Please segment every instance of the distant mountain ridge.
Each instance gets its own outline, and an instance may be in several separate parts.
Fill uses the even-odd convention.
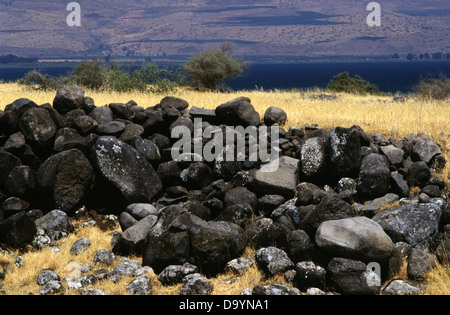
[[[338,56],[342,55],[373,56],[400,54],[450,53],[450,4],[448,0],[440,0],[425,2],[421,0],[402,0],[380,1],[382,25],[378,27],[369,27],[366,22],[368,1],[354,0],[317,1],[309,0],[248,0],[243,5],[241,1],[198,0],[176,0],[156,1],[134,0],[79,0],[81,11],[81,27],[69,27],[65,21],[70,12],[65,9],[70,1],[50,0],[43,1],[17,0],[0,0],[0,54],[15,54],[19,56],[50,57],[131,56],[191,55],[218,45],[222,41],[232,41],[235,46],[235,53],[242,56],[270,55],[277,56]]]

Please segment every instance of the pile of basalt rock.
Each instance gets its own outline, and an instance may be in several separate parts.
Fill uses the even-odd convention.
[[[50,242],[72,231],[59,231],[60,222],[77,215],[77,210],[84,206],[104,221],[113,214],[118,218],[122,233],[115,233],[111,241],[112,251],[117,255],[141,254],[144,266],[150,266],[158,275],[170,267],[187,265],[205,275],[212,276],[222,272],[250,246],[255,247],[257,265],[269,275],[284,272],[300,290],[316,288],[350,294],[369,294],[380,291],[380,284],[398,271],[403,257],[407,257],[409,279],[421,280],[434,263],[433,254],[443,261],[450,246],[450,217],[447,188],[440,174],[445,167],[444,148],[427,137],[416,138],[410,135],[401,140],[387,139],[381,134],[369,135],[357,126],[329,130],[291,127],[284,129],[287,116],[283,109],[271,106],[261,117],[246,96],[234,99],[211,110],[190,106],[185,100],[170,96],[163,98],[158,105],[145,108],[132,101],[98,106],[77,86],[66,86],[58,90],[53,103],[39,105],[26,98],[16,100],[0,113],[0,243],[12,248],[22,248],[29,244],[42,245],[38,240]],[[216,125],[225,130],[227,126],[277,126],[279,158],[275,161],[254,161],[247,155],[240,161],[207,161],[197,157],[178,161],[172,160],[171,149],[176,140],[170,136],[176,126],[188,127],[195,141],[194,119],[202,119],[202,129]],[[412,283],[402,282],[391,290],[395,295],[419,291]],[[266,171],[274,162],[277,167],[271,172]],[[263,287],[254,292],[265,292]],[[204,146],[209,139],[202,139]]]

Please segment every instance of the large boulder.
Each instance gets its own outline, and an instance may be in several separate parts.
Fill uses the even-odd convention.
[[[16,248],[22,248],[31,242],[37,231],[36,225],[30,217],[26,215],[25,210],[16,214],[1,222],[0,223],[0,244],[4,244],[11,247]]]
[[[392,241],[379,224],[372,220],[365,217],[355,217],[346,219],[326,221],[321,224],[317,230],[315,238],[316,243],[319,247],[331,253],[335,256],[350,258],[367,262],[384,262],[388,260],[393,250],[393,245]]]
[[[390,186],[390,180],[391,174],[387,164],[383,156],[379,154],[374,153],[367,155],[363,158],[359,175],[357,189],[359,194],[365,197],[371,198],[375,198],[380,197],[385,195],[389,192]]]
[[[125,255],[136,254],[141,255],[145,247],[146,238],[148,233],[153,225],[157,221],[157,217],[153,215],[148,215],[130,227],[129,227],[121,234],[116,234],[116,237],[111,241],[113,253],[120,255]]]
[[[361,150],[360,131],[356,128],[349,128],[335,127],[330,133],[328,138],[329,146],[329,157],[331,165],[330,165],[339,178],[346,176],[351,177],[358,173],[361,165],[362,156],[361,155]]]
[[[367,270],[367,265],[362,262],[339,257],[334,257],[327,266],[327,274],[331,279],[331,285],[336,290],[346,295],[373,295],[379,292],[381,280],[378,275],[371,270]],[[326,286],[330,286],[328,282]]]
[[[298,176],[297,171],[300,160],[287,156],[283,156],[278,159],[270,162],[264,165],[259,169],[251,170],[249,178],[249,187],[258,194],[278,194],[288,198],[293,197],[298,183]]]
[[[62,152],[54,155],[49,158],[42,164],[37,173],[37,186],[41,193],[41,198],[44,204],[49,208],[57,208],[63,211],[69,212],[74,210],[82,204],[92,188],[94,181],[94,173],[90,163],[80,150],[76,149]]]
[[[258,265],[264,272],[270,276],[273,276],[280,273],[283,273],[290,269],[294,269],[295,265],[289,257],[286,252],[276,247],[271,246],[266,248],[262,248],[256,251],[255,255],[256,261]]]
[[[246,97],[240,97],[230,101],[219,106],[215,110],[217,118],[220,122],[229,126],[241,126],[245,127],[250,126],[258,126],[260,123],[260,117],[258,113],[253,106],[250,99]]]
[[[284,125],[285,124],[287,119],[287,115],[285,111],[282,109],[274,106],[270,106],[265,112],[264,117],[264,123],[268,126],[270,126],[274,124]]]
[[[105,136],[98,139],[92,150],[92,160],[94,167],[101,178],[118,190],[128,203],[150,203],[162,192],[162,183],[156,172],[144,156],[131,146],[113,137]]]
[[[320,137],[314,137],[306,140],[301,149],[301,166],[300,168],[301,174],[307,178],[314,178],[321,175],[325,172],[326,168],[327,152],[326,147],[326,143],[324,139]]]
[[[314,237],[317,229],[323,222],[331,220],[338,220],[353,217],[355,216],[355,212],[353,208],[346,202],[338,198],[330,196],[326,196],[328,197],[324,197],[320,203],[310,211],[308,212],[300,223],[299,228],[305,231],[312,237]]]
[[[6,151],[2,148],[0,148],[0,188],[4,188],[7,179],[11,171],[16,167],[21,165],[22,164],[21,160],[14,155]]]
[[[255,209],[257,205],[257,196],[246,188],[244,187],[237,187],[230,190],[225,194],[224,198],[225,206],[240,205],[247,204],[253,209]]]
[[[434,203],[425,203],[423,204],[406,204],[382,211],[375,215],[372,219],[379,224],[390,237],[393,242],[405,242],[412,245],[427,245],[431,243],[438,232],[440,219],[443,211],[439,205]]]
[[[216,274],[223,271],[223,269],[229,261],[240,256],[244,251],[247,245],[247,242],[244,231],[241,227],[233,223],[222,221],[211,221],[199,228],[191,229],[189,233],[192,253],[195,260],[196,264],[203,273],[210,274]]]
[[[27,111],[20,117],[19,124],[20,129],[26,140],[29,144],[37,146],[41,148],[45,148],[51,146],[53,138],[57,130],[57,127],[51,117],[48,111],[42,108],[33,107]]]
[[[441,154],[441,151],[438,145],[430,139],[428,137],[424,137],[416,142],[413,146],[412,157],[414,160],[418,161],[422,161],[428,164],[430,164],[431,161],[434,156]]]
[[[34,195],[36,183],[36,174],[29,166],[23,165],[14,168],[10,173],[6,180],[6,192],[11,196],[17,197],[30,200],[34,198]]]
[[[189,103],[185,100],[177,97],[171,96],[166,96],[168,97],[164,97],[160,102],[160,104],[163,108],[169,106],[170,106],[178,110],[179,111],[183,110],[189,107]]]
[[[36,221],[36,226],[41,229],[50,237],[52,241],[58,240],[66,236],[70,233],[74,231],[74,227],[70,218],[66,213],[60,210],[53,210],[48,213]]]
[[[401,164],[403,160],[404,152],[402,149],[398,148],[393,145],[389,145],[387,146],[381,146],[380,149],[385,156],[386,156],[390,163],[391,164],[395,165],[399,165]]]
[[[205,163],[201,162],[195,162],[191,164],[190,163],[189,167],[184,170],[180,173],[180,177],[183,183],[188,187],[194,189],[200,189],[210,184],[214,179],[214,174],[212,170]]]
[[[408,182],[411,186],[415,186],[424,187],[431,177],[431,172],[429,168],[426,163],[427,162],[422,161],[418,161],[411,164],[408,169],[407,176]]]
[[[53,102],[53,106],[60,114],[64,115],[70,111],[81,108],[83,105],[85,91],[81,87],[77,86],[64,86],[59,88]]]

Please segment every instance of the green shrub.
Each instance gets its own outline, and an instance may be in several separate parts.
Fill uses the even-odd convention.
[[[364,95],[368,94],[375,95],[382,95],[385,93],[380,92],[377,86],[366,81],[360,76],[356,75],[352,79],[348,72],[343,72],[333,77],[333,81],[332,79],[327,86],[327,90],[335,92],[340,92],[356,94]]]
[[[447,100],[450,96],[450,79],[442,75],[438,78],[432,78],[423,80],[419,83],[416,88],[416,93],[420,98],[428,100]]]
[[[154,63],[150,62],[146,62],[142,67],[132,73],[131,76],[140,84],[140,88],[144,87],[153,93],[157,93],[162,94],[175,91],[177,85],[175,82],[179,80],[179,75],[178,71],[173,70],[166,67],[162,67],[158,66]]]
[[[44,90],[42,91],[48,90],[57,89],[59,85],[59,80],[52,78],[47,75],[40,72],[36,70],[33,70],[26,73],[23,78],[19,79],[17,83],[29,89],[38,90]]]
[[[99,89],[104,88],[105,84],[107,81],[109,73],[108,69],[102,65],[102,60],[97,59],[90,61],[83,61],[78,64],[74,69],[71,78],[73,81],[73,83],[87,88],[96,90]]]
[[[220,83],[226,79],[235,77],[243,74],[246,68],[246,66],[242,60],[233,57],[231,51],[231,45],[223,44],[219,48],[204,52],[199,53],[183,66],[183,69],[187,75],[188,78],[193,86],[207,88],[212,90],[216,90]]]
[[[18,80],[19,84],[38,90],[46,90],[55,89],[64,84],[75,84],[89,89],[98,90],[124,92],[138,91],[142,92],[163,93],[173,92],[176,87],[175,80],[179,77],[176,72],[167,68],[157,66],[155,63],[148,62],[138,69],[134,71],[126,69],[115,63],[110,63],[106,67],[101,60],[98,59],[90,61],[84,61],[76,66],[70,75],[56,79],[50,77],[35,70],[29,72],[23,78]]]

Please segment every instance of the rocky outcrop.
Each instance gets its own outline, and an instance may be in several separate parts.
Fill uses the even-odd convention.
[[[118,281],[123,274],[135,277],[126,289],[132,294],[152,294],[152,284],[140,268],[152,267],[164,284],[185,283],[181,294],[210,294],[214,287],[204,276],[212,276],[227,270],[240,274],[255,263],[268,277],[281,273],[299,289],[315,294],[330,290],[345,294],[373,294],[381,291],[380,285],[395,268],[402,255],[407,255],[409,282],[391,282],[385,290],[390,294],[418,292],[413,281],[420,281],[431,264],[430,255],[436,254],[443,261],[448,247],[450,218],[446,182],[434,174],[445,166],[444,149],[428,138],[385,139],[382,135],[368,135],[358,126],[328,130],[292,127],[285,131],[286,113],[281,108],[271,107],[265,112],[263,122],[248,97],[243,97],[229,101],[212,110],[201,109],[175,97],[164,97],[159,104],[145,109],[132,101],[98,107],[77,87],[65,87],[58,91],[53,104],[38,105],[27,99],[20,99],[6,106],[0,117],[0,244],[21,249],[30,244],[38,249],[73,232],[72,219],[84,205],[100,227],[121,226],[111,237],[111,251],[105,249],[97,252],[93,260],[98,267],[110,265],[119,256],[137,255],[143,257],[143,267],[127,261],[109,275],[93,275],[69,285],[80,288],[98,278]],[[269,160],[255,159],[249,147],[259,140],[247,134],[220,148],[219,152],[231,153],[237,160],[207,160],[202,150],[216,144],[211,137],[203,137],[203,131],[210,127],[217,134],[225,135],[227,128],[236,126],[249,127],[271,126],[280,132],[274,150],[280,154]],[[171,131],[180,126],[186,128],[189,138],[185,145],[194,144],[182,159],[173,159],[172,150],[178,139],[171,138]],[[294,294],[298,291],[279,286],[261,286],[242,293]],[[60,292],[61,278],[51,277],[42,285],[43,295]],[[90,246],[89,240],[79,239],[70,251],[76,256]],[[257,249],[254,261],[245,261],[241,256],[248,245]],[[243,139],[247,149],[236,154],[236,144]],[[201,129],[193,122],[202,118]],[[101,292],[85,290],[85,294],[97,294]],[[374,266],[382,266],[379,274]]]

